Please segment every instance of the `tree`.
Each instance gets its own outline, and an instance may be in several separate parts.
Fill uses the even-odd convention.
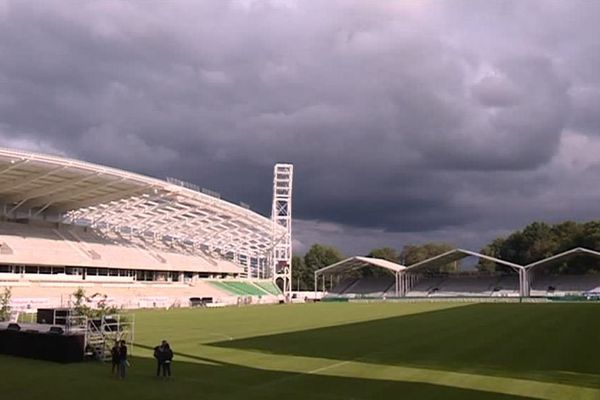
[[[86,304],[91,300],[86,297],[85,291],[83,288],[79,287],[72,295],[74,299],[73,305],[73,309],[77,315],[85,315],[87,316],[90,312],[90,307]]]
[[[422,245],[405,245],[401,253],[400,257],[404,265],[408,266],[449,251],[455,248],[454,246],[446,243],[429,242]]]
[[[584,224],[580,224],[573,221],[566,221],[552,226],[551,230],[558,245],[557,251],[561,252],[580,246],[585,247],[581,239],[589,237],[585,234],[585,226],[594,226],[594,222]],[[598,248],[600,241],[597,241],[597,242],[589,247],[593,248]],[[600,234],[600,229],[595,232]],[[596,236],[596,239],[600,239],[600,236]],[[588,236],[592,239],[593,235]]]
[[[88,297],[86,294],[84,289],[80,287],[71,295],[74,297],[73,308],[76,315],[85,316],[89,318],[101,318],[102,316],[114,314],[118,312],[117,308],[107,304],[108,295],[104,294],[96,293]],[[88,303],[91,303],[95,297],[102,297],[97,303],[97,308],[95,309],[89,306]]]
[[[430,242],[422,245],[405,245],[400,256],[404,265],[409,266],[419,262],[444,253],[454,249],[455,246],[445,243]],[[439,271],[450,272],[456,272],[459,268],[459,262],[454,262],[441,267]]]
[[[481,253],[518,264],[525,265],[534,262],[579,246],[595,250],[600,250],[600,221],[590,221],[582,224],[572,221],[568,221],[552,225],[542,222],[533,222],[521,230],[517,230],[506,237],[495,239],[481,250]],[[588,257],[576,257],[556,267],[557,272],[582,273],[591,270],[600,270],[600,261],[592,260]],[[478,269],[495,270],[493,263],[480,260]]]
[[[382,259],[396,263],[400,260],[400,255],[397,250],[389,247],[378,248],[372,249],[368,255],[370,257]]]
[[[0,321],[5,321],[9,319],[10,318],[11,310],[11,299],[12,295],[10,287],[6,287],[3,294],[1,295],[0,296]]]
[[[400,256],[397,250],[389,247],[383,247],[381,248],[376,248],[371,250],[367,256],[369,257],[381,259],[396,263],[399,263]],[[374,267],[364,267],[360,272],[363,277],[386,277],[390,276],[391,272],[386,269]]]
[[[486,246],[482,249],[480,251],[481,254],[500,259],[502,258],[501,254],[505,242],[505,238],[499,237]],[[483,259],[479,259],[477,269],[481,271],[487,271],[491,272],[495,271],[497,266],[495,262],[489,260]]]
[[[303,257],[296,255],[292,256],[292,288],[296,290],[308,290],[310,281],[312,283],[312,277],[308,277],[308,272]]]
[[[310,290],[314,290],[314,271],[342,260],[343,257],[340,251],[336,248],[332,246],[318,244],[314,244],[305,255],[304,260],[306,273],[305,278],[310,281],[305,282]]]

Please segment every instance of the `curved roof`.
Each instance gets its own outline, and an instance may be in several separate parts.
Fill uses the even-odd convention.
[[[574,257],[581,256],[589,256],[597,258],[600,258],[600,252],[580,247],[578,247],[549,257],[529,264],[524,267],[528,269],[536,267],[541,267],[552,266],[568,260]]]
[[[315,275],[321,275],[325,273],[334,273],[343,270],[347,271],[362,268],[368,266],[374,266],[386,269],[395,272],[403,271],[406,267],[402,265],[388,261],[383,259],[367,257],[355,256],[338,262],[334,264],[324,267],[315,271]]]
[[[414,269],[425,268],[437,268],[462,259],[472,256],[481,259],[491,261],[497,264],[509,267],[518,270],[523,268],[523,266],[489,256],[471,251],[462,249],[454,249],[444,253],[411,265],[407,267],[407,271],[409,272]]]
[[[60,222],[90,225],[104,231],[124,230],[129,234],[158,238],[171,238],[200,244],[223,251],[233,251],[251,256],[262,256],[271,249],[274,241],[285,233],[281,227],[276,226],[267,218],[242,206],[231,203],[209,194],[202,193],[199,188],[188,188],[180,181],[169,182],[117,169],[58,156],[39,154],[17,150],[0,148],[0,203],[3,207],[2,213],[9,218],[55,216]]]

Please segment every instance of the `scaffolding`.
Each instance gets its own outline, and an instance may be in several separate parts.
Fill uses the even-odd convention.
[[[293,164],[276,164],[274,168],[274,180],[272,213],[274,246],[271,258],[271,273],[273,280],[280,288],[285,295],[289,294],[291,290],[292,267],[291,263],[292,257],[292,199],[293,177]],[[283,227],[283,235],[280,233]]]
[[[135,318],[134,314],[110,314],[92,318],[82,315],[77,315],[69,312],[64,324],[66,333],[71,334],[79,334],[84,335],[84,343],[83,352],[84,358],[93,359],[100,361],[107,361],[111,360],[111,348],[118,342],[124,340],[130,350],[129,354],[132,354],[133,346],[135,335]],[[55,322],[59,322],[61,317],[57,320],[55,315]]]

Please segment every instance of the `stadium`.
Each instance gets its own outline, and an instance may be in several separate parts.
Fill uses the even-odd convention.
[[[241,301],[278,302],[282,297],[282,292],[274,283],[277,278],[282,290],[290,283],[285,248],[289,243],[289,233],[283,223],[277,223],[251,210],[244,204],[236,204],[220,199],[218,194],[175,179],[164,181],[106,167],[60,157],[3,149],[0,153],[0,201],[2,205],[2,221],[0,225],[0,283],[12,289],[13,310],[24,311],[47,307],[67,307],[74,289],[84,288],[88,293],[103,293],[107,302],[121,308],[189,306],[191,298],[209,305],[229,304]],[[291,197],[291,166],[277,165],[275,176],[275,194]],[[287,200],[275,199],[275,207],[280,206]]]
[[[600,399],[600,377],[593,351],[597,346],[599,304],[594,300],[600,286],[597,273],[564,273],[569,260],[599,258],[599,252],[579,247],[524,266],[469,250],[455,249],[408,266],[377,258],[356,256],[324,267],[315,272],[314,301],[291,304],[291,233],[293,166],[279,163],[274,168],[272,215],[267,217],[192,184],[171,178],[164,180],[62,157],[2,148],[0,152],[0,201],[3,205],[0,226],[0,288],[10,288],[11,320],[0,325],[0,373],[4,378],[0,397],[36,399],[98,399],[107,397],[155,399],[174,398],[243,399],[299,398],[332,399],[365,399],[380,398],[517,400],[522,399]],[[82,359],[109,360],[112,343],[125,338],[130,350],[127,378],[118,382],[107,364]],[[167,338],[175,351],[172,382],[156,378],[153,348]],[[90,295],[85,304],[91,311],[108,306],[117,313],[79,319],[75,292],[82,289]]]

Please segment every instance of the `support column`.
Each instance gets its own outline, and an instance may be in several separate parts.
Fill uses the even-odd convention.
[[[523,269],[519,269],[519,293],[520,297],[524,297],[524,289],[525,291],[524,284],[525,286],[524,277],[524,271]]]
[[[276,164],[274,168],[273,195],[272,212],[271,217],[273,224],[273,246],[271,258],[271,275],[275,283],[279,280],[283,282],[282,292],[287,296],[292,288],[292,197],[293,175],[293,165],[289,164]],[[281,236],[281,229],[286,233]]]
[[[405,281],[406,277],[406,273],[402,273],[400,282],[401,286],[402,296],[405,296],[406,292]]]
[[[530,295],[530,276],[529,271],[524,268],[520,271],[522,271],[523,279],[523,297],[529,297]]]

